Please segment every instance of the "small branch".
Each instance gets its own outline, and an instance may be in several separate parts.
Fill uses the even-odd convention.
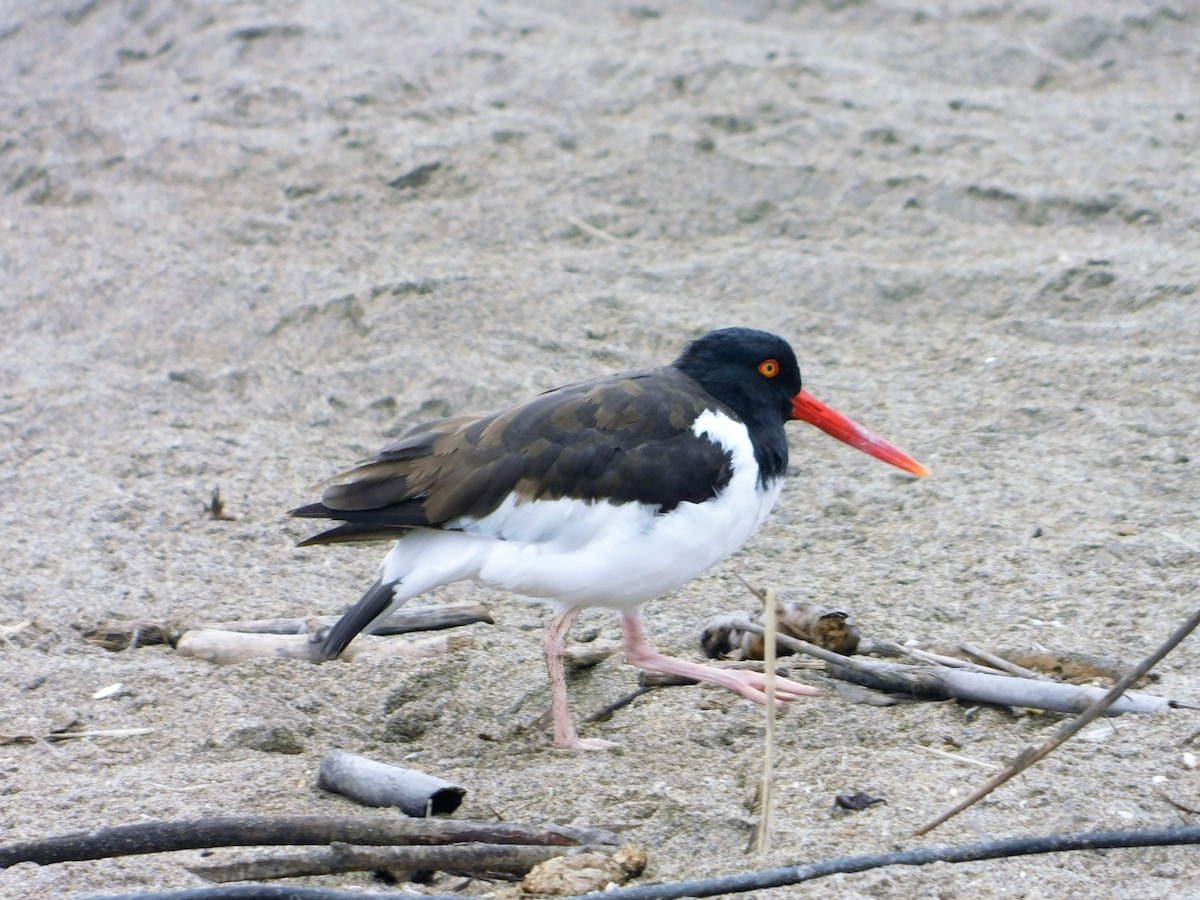
[[[1095,832],[1027,838],[1015,838],[958,846],[887,852],[854,857],[846,857],[734,875],[663,884],[623,888],[565,898],[569,900],[673,900],[688,897],[705,897],[761,890],[803,883],[832,875],[862,872],[893,865],[920,866],[938,862],[957,863],[1069,851],[1200,844],[1200,827],[1112,832]]]
[[[612,243],[623,243],[622,239],[592,225],[578,217],[567,215],[566,221],[587,235]]]
[[[871,641],[862,652],[866,654],[875,654],[889,656],[901,656],[922,663],[961,669],[986,674],[1005,674],[1001,669],[978,665],[969,661],[912,647],[907,647],[891,641]]]
[[[1123,677],[1101,698],[1074,720],[1064,723],[1053,738],[1036,748],[1027,748],[1019,754],[1013,764],[983,784],[966,799],[919,828],[913,833],[913,837],[925,834],[972,805],[1015,776],[1044,758],[1117,703],[1125,692],[1135,681],[1143,676],[1200,625],[1200,609],[1197,609],[1163,644]]]
[[[54,742],[75,739],[101,737],[132,737],[141,736],[153,733],[157,729],[150,727],[131,727],[129,728],[103,729],[73,732],[69,731],[55,732],[48,735],[44,739]]]
[[[318,616],[305,618],[262,619],[226,622],[177,624],[172,622],[126,621],[105,623],[84,633],[85,640],[114,652],[155,644],[176,644],[182,633],[193,631],[235,632],[245,634],[310,636],[335,624],[341,616]],[[433,607],[401,607],[370,631],[371,635],[381,636],[443,630],[480,622],[492,624],[494,620],[482,605],[475,603],[459,603]],[[0,641],[5,637],[0,627]]]
[[[584,723],[608,722],[613,714],[631,703],[639,697],[656,689],[659,686],[642,686],[614,702],[607,705],[584,719]]]
[[[1049,677],[1011,662],[987,651],[981,649],[968,642],[962,642],[958,645],[962,651],[990,666],[1014,676],[1033,680],[1054,681]]]
[[[481,622],[493,624],[493,620],[485,607],[476,603],[459,603],[432,607],[401,607],[369,631],[370,634],[380,636],[446,629]],[[341,616],[318,616],[310,618],[272,619],[211,623],[198,623],[189,627],[194,628],[256,633],[294,634],[309,634],[314,627],[332,627]]]
[[[764,599],[764,626],[763,643],[765,711],[766,717],[762,771],[758,794],[759,806],[759,820],[752,848],[761,854],[771,850],[771,834],[773,810],[773,781],[776,705],[775,695],[776,631],[777,598],[773,590],[768,590]]]
[[[189,630],[180,637],[175,651],[182,656],[202,659],[218,665],[234,664],[258,658],[285,658],[317,663],[321,662],[320,647],[308,634],[274,634],[211,630]],[[372,660],[394,658],[423,659],[437,655],[471,640],[468,635],[441,635],[410,641],[364,635],[356,639],[339,657],[344,663],[366,658]]]
[[[396,845],[422,845],[477,842],[511,844],[568,845],[587,843],[616,844],[619,840],[613,832],[580,826],[558,825],[535,826],[462,820],[357,818],[312,815],[271,817],[236,816],[144,823],[77,832],[45,839],[0,845],[0,869],[22,862],[33,862],[39,865],[161,852],[233,846],[326,845],[337,842],[375,846]]]
[[[348,872],[384,870],[405,873],[437,871],[455,875],[488,878],[514,878],[523,876],[534,866],[564,853],[598,849],[587,845],[580,848],[559,846],[511,845],[480,843],[425,847],[368,847],[336,843],[330,846],[287,855],[261,856],[226,862],[207,862],[185,866],[190,872],[214,883],[339,874]]]
[[[973,765],[991,770],[1000,769],[999,765],[958,754],[951,753],[921,744],[913,745],[923,751],[936,756],[957,762]]]
[[[1105,695],[1103,689],[1015,678],[1005,675],[993,675],[959,669],[905,666],[853,657],[846,657],[796,639],[778,635],[778,643],[827,661],[830,674],[838,678],[886,692],[933,699],[955,699],[1009,706],[1020,706],[1062,712],[1080,712]],[[1111,714],[1152,713],[1170,708],[1173,701],[1141,693],[1130,693],[1110,704]],[[737,627],[761,633],[761,626],[741,620]]]

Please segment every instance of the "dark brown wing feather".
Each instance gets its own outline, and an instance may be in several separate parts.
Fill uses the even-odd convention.
[[[700,502],[716,494],[730,480],[730,455],[714,443],[697,438],[690,429],[695,418],[708,408],[736,417],[678,369],[665,367],[626,375],[598,378],[550,391],[501,412],[484,416],[461,416],[420,425],[363,463],[325,483],[321,502],[294,509],[290,515],[333,519],[346,523],[308,539],[304,544],[395,538],[414,527],[451,527],[460,517],[483,518],[513,491],[526,500],[567,497],[589,501],[640,502],[667,513],[683,502]]]

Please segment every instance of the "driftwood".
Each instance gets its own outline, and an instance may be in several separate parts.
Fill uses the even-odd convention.
[[[1026,748],[1010,766],[987,781],[964,800],[914,831],[913,837],[925,834],[972,805],[1021,772],[1035,764],[1078,733],[1087,725],[1131,696],[1126,690],[1159,662],[1200,625],[1200,609],[1198,609],[1154,651],[1131,670],[1076,719],[1064,723],[1053,737],[1039,746]]]
[[[957,699],[1011,706],[1029,707],[1064,712],[1080,712],[1105,695],[1104,689],[1047,682],[940,667],[909,666],[855,657],[846,657],[805,642],[779,634],[778,643],[826,661],[828,671],[835,677],[882,691],[929,699]],[[1149,695],[1128,693],[1108,708],[1108,714],[1151,713],[1170,708],[1173,701]],[[740,619],[737,626],[743,630],[761,633],[761,626]]]
[[[860,856],[836,858],[745,873],[669,883],[642,885],[605,891],[602,900],[678,900],[691,897],[708,897],[764,890],[807,882],[837,874],[857,873],[895,865],[920,866],[936,863],[959,863],[1070,851],[1200,844],[1200,827],[1109,832],[1094,832],[1005,839],[972,844],[885,852]],[[564,900],[585,900],[581,897],[569,897]]]
[[[142,823],[84,831],[43,839],[0,845],[0,869],[26,861],[40,865],[162,852],[236,846],[328,845],[336,842],[374,846],[479,843],[568,846],[582,844],[618,845],[618,836],[610,831],[582,826],[558,825],[539,826],[460,820],[332,817],[315,815],[274,817],[236,816]]]
[[[316,663],[322,661],[318,644],[308,635],[281,635],[212,630],[193,630],[182,634],[176,646],[176,652],[182,656],[204,659],[215,664],[233,664],[257,658],[279,658],[296,659]],[[467,635],[440,635],[411,641],[365,636],[358,637],[339,655],[339,660],[346,662],[395,658],[423,659],[470,646],[473,640]]]
[[[522,877],[535,866],[559,855],[596,850],[591,844],[578,847],[475,843],[422,847],[372,847],[335,843],[330,846],[280,856],[262,856],[241,860],[199,863],[186,866],[189,871],[211,882],[227,882],[328,875],[359,871],[388,871],[401,880],[412,880],[411,876],[423,872],[436,871],[454,875],[492,879],[512,879]]]
[[[324,758],[319,769],[318,786],[325,790],[344,795],[366,806],[381,807],[398,807],[407,815],[417,817],[451,814],[458,809],[466,792],[463,787],[417,771],[383,763],[355,754],[339,750],[330,750]]]
[[[477,603],[458,603],[434,607],[400,607],[367,633],[381,636],[447,629],[481,622],[495,624],[485,607]],[[332,627],[342,617],[338,616],[318,616],[310,618],[272,619],[199,624],[193,627],[221,630],[260,633],[295,634],[308,634],[320,629]]]
[[[114,652],[157,644],[176,645],[181,635],[189,631],[208,630],[254,634],[298,635],[317,635],[337,622],[340,616],[318,616],[305,618],[266,619],[228,622],[178,624],[169,622],[131,621],[105,623],[84,633],[85,640]],[[370,631],[371,635],[382,636],[448,629],[480,622],[492,624],[493,620],[485,607],[476,603],[459,603],[435,607],[400,607]]]

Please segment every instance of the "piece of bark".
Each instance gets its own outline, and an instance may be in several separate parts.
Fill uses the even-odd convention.
[[[552,896],[576,896],[606,889],[610,885],[620,885],[641,874],[648,862],[645,850],[626,845],[611,856],[595,852],[560,855],[534,867],[522,881],[522,892]]]
[[[237,846],[328,845],[337,842],[374,846],[479,843],[555,845],[599,844],[617,845],[618,835],[603,829],[557,824],[538,826],[461,820],[318,816],[234,816],[175,821],[158,821],[76,832],[49,838],[0,845],[0,869],[24,862],[33,862],[39,865],[171,851]]]
[[[522,877],[538,864],[567,853],[592,852],[595,848],[588,844],[580,847],[558,846],[511,845],[476,843],[421,847],[370,847],[336,842],[329,846],[292,854],[254,857],[249,859],[199,863],[186,866],[189,871],[211,882],[218,883],[329,875],[360,871],[388,871],[400,880],[410,880],[415,873],[432,871],[484,879],[510,879]]]
[[[382,807],[397,807],[410,816],[448,815],[458,809],[466,792],[466,788],[420,772],[376,761],[363,756],[336,749],[328,752],[320,765],[317,785],[325,790],[341,794],[367,806]]]
[[[176,652],[183,656],[198,658],[220,665],[238,663],[257,658],[277,658],[296,659],[316,663],[321,662],[320,645],[307,635],[266,634],[211,630],[190,630],[181,636],[176,646]],[[446,635],[409,642],[399,638],[358,637],[338,656],[341,660],[402,658],[425,659],[463,646],[463,642],[452,640]]]

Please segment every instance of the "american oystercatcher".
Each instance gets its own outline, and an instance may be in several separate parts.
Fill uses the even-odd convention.
[[[348,541],[395,540],[374,584],[331,629],[320,647],[324,659],[336,657],[355,636],[410,598],[439,585],[466,579],[551,602],[559,610],[544,633],[544,649],[551,689],[555,747],[604,750],[615,744],[578,737],[568,706],[562,654],[568,629],[583,607],[609,607],[621,611],[625,660],[650,672],[677,675],[725,687],[759,703],[765,702],[763,674],[718,668],[664,656],[648,643],[642,631],[641,605],[689,581],[734,552],[759,526],[779,496],[789,457],[784,423],[803,419],[846,443],[919,477],[928,474],[922,465],[803,391],[798,363],[786,340],[762,331],[731,327],[697,338],[671,365],[590,379],[549,391],[497,413],[451,417],[419,425],[369,459],[322,484],[321,501],[291,510],[291,516],[330,519],[343,523],[301,542],[300,546]],[[780,677],[775,688],[781,701],[820,692]]]

